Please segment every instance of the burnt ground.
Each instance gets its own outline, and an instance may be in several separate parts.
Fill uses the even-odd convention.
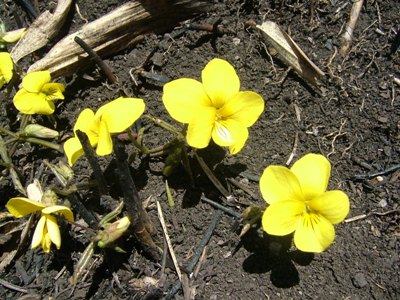
[[[317,1],[313,10],[308,1],[255,1],[219,0],[210,4],[208,11],[191,20],[187,24],[214,24],[221,20],[220,26],[228,33],[186,30],[179,26],[160,35],[149,34],[140,43],[106,59],[119,79],[119,84],[110,85],[93,64],[75,77],[57,79],[66,82],[66,99],[56,110],[57,129],[61,132],[61,142],[71,135],[73,125],[81,109],[88,107],[93,109],[121,95],[121,88],[130,95],[146,99],[146,112],[179,126],[170,119],[162,105],[162,82],[153,78],[154,74],[172,79],[183,77],[200,79],[201,70],[210,59],[218,57],[228,60],[235,68],[241,80],[242,90],[253,90],[261,94],[266,102],[265,111],[251,129],[248,143],[238,155],[231,156],[213,145],[199,152],[223,184],[231,189],[234,199],[228,202],[208,180],[191,154],[189,159],[197,185],[193,187],[183,168],[179,167],[168,179],[175,203],[175,207],[169,208],[162,173],[165,157],[154,158],[138,155],[134,158],[131,168],[141,199],[150,199],[147,210],[156,230],[154,239],[163,248],[162,232],[154,199],[161,201],[167,226],[177,258],[184,274],[197,246],[205,235],[216,209],[200,200],[201,193],[237,212],[242,212],[251,202],[264,207],[256,178],[270,164],[285,164],[295,147],[295,160],[309,152],[323,153],[332,162],[331,189],[343,189],[351,200],[350,221],[336,225],[336,240],[326,252],[312,255],[299,252],[292,246],[290,237],[268,237],[257,225],[240,239],[240,223],[230,215],[223,214],[211,236],[197,271],[185,284],[201,299],[400,299],[399,240],[399,171],[383,173],[381,177],[355,180],[355,176],[372,174],[386,170],[400,163],[400,86],[393,80],[400,77],[399,33],[400,29],[400,3],[396,0],[365,1],[355,32],[353,46],[348,55],[335,54],[342,29],[349,17],[351,1]],[[167,265],[163,273],[162,265],[144,253],[133,236],[121,239],[120,244],[128,253],[119,254],[110,249],[96,251],[90,270],[73,289],[70,280],[74,265],[89,241],[88,233],[76,227],[65,226],[62,249],[47,255],[40,250],[31,251],[26,243],[17,256],[1,274],[0,297],[4,299],[18,299],[27,293],[39,299],[156,299],[169,292],[178,279],[174,270]],[[288,32],[304,51],[326,74],[323,96],[317,92],[273,55],[254,30],[245,28],[244,23],[252,18],[259,24],[264,20],[275,21]],[[54,177],[43,165],[43,159],[67,161],[63,155],[23,142],[17,148],[11,159],[27,185],[33,176],[39,176],[45,187],[54,184]],[[113,200],[99,196],[96,190],[80,191],[79,195],[85,205],[99,216],[106,214],[117,205],[118,188]],[[123,1],[109,0],[76,1],[81,15],[91,21],[116,8]],[[143,118],[142,125],[147,127],[143,142],[150,148],[168,143],[174,136]],[[11,29],[17,27],[12,11],[16,11],[26,26],[31,22],[20,6],[8,2],[1,10]],[[5,171],[1,178],[0,205],[4,208],[9,198],[18,195]],[[4,99],[1,126],[17,129],[16,114],[9,99]],[[74,167],[77,182],[87,179],[92,172],[83,157]],[[110,185],[115,183],[113,155],[100,160]],[[71,32],[85,23],[74,8],[67,21],[67,28]],[[20,230],[17,235],[10,235],[7,243],[2,245],[2,257],[17,246]],[[145,63],[144,70],[152,76],[137,75],[134,84],[129,70]],[[26,70],[28,63],[37,57],[30,57],[19,66]],[[36,121],[50,125],[46,118],[38,116]],[[246,191],[232,184],[232,180],[246,186]],[[41,11],[50,1],[40,1]],[[180,290],[175,299],[184,299]],[[8,232],[2,227],[3,240]],[[15,286],[22,288],[24,292],[16,291]]]

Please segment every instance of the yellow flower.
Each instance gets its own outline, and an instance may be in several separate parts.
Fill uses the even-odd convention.
[[[72,212],[68,207],[57,205],[46,206],[45,204],[27,198],[17,197],[9,200],[6,206],[9,211],[14,217],[19,218],[26,216],[26,215],[40,211],[41,213],[41,217],[36,227],[31,244],[31,248],[34,249],[41,245],[45,254],[50,252],[51,243],[55,244],[58,250],[61,245],[61,237],[55,214],[61,214],[69,221],[73,222],[74,218]]]
[[[247,91],[240,92],[240,81],[233,67],[227,61],[220,59],[212,59],[202,71],[202,83],[193,79],[183,78],[172,81],[164,85],[163,94],[163,101],[166,108],[170,115],[176,120],[183,123],[188,123],[187,141],[189,145],[195,148],[206,148],[212,138],[217,145],[229,147],[230,153],[235,154],[239,152],[243,147],[248,137],[248,127],[252,126],[257,120],[264,108],[264,102],[261,96],[255,92]]]
[[[51,78],[49,71],[30,72],[22,79],[22,88],[15,94],[13,101],[16,108],[21,112],[25,114],[43,114],[48,115],[53,113],[55,109],[54,100],[64,99],[63,93],[65,89],[63,84],[50,82]]]
[[[324,156],[316,154],[307,154],[300,159],[289,169],[282,166],[270,166],[266,168],[260,179],[260,187],[263,197],[269,205],[262,216],[262,227],[268,234],[280,236],[287,235],[294,232],[294,243],[299,250],[306,252],[321,252],[328,248],[335,238],[335,231],[333,225],[343,221],[349,211],[350,204],[347,195],[339,190],[326,191],[329,180],[331,167],[330,163]]]
[[[11,79],[13,75],[13,71],[14,65],[13,67],[13,62],[9,53],[7,52],[0,52],[0,89],[2,88],[4,84],[9,82]]]
[[[144,113],[145,105],[143,99],[133,98],[126,98],[120,97],[100,107],[95,114],[91,109],[86,109],[81,112],[74,127],[74,133],[78,130],[85,132],[88,137],[90,142],[94,148],[97,144],[96,153],[101,156],[104,156],[112,153],[113,144],[112,143],[111,134],[119,133],[125,130],[130,126]],[[82,146],[78,138],[75,136],[67,140],[64,145],[64,149],[70,165],[72,166],[75,162],[83,153]]]

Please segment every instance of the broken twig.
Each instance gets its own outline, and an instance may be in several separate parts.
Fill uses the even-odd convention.
[[[396,209],[392,210],[384,212],[371,212],[367,214],[363,214],[349,218],[344,220],[345,223],[348,223],[360,220],[365,219],[369,217],[374,215],[383,216],[394,213],[396,213],[400,212],[400,210],[399,209]]]
[[[219,221],[222,214],[222,212],[218,210],[214,212],[212,219],[210,222],[209,226],[203,238],[200,243],[196,249],[194,254],[192,258],[187,267],[187,272],[188,270],[190,276],[193,271],[195,267],[203,252],[203,250],[208,243]],[[178,281],[173,287],[169,293],[165,296],[165,299],[172,299],[182,286],[180,281]]]
[[[217,208],[229,215],[238,219],[242,218],[241,217],[241,214],[230,209],[208,198],[203,195],[205,194],[202,194],[200,199],[205,202],[216,208]]]
[[[400,169],[400,164],[398,164],[385,169],[385,170],[370,174],[364,175],[354,175],[351,179],[355,181],[358,181],[369,180],[379,176],[384,176],[394,172]]]
[[[90,56],[103,72],[107,77],[110,82],[110,83],[114,83],[118,80],[109,66],[105,61],[101,59],[99,55],[88,45],[78,36],[75,36],[74,41]]]
[[[103,173],[96,157],[94,150],[91,145],[87,136],[84,132],[78,130],[77,129],[76,134],[81,144],[84,151],[86,157],[93,171],[93,173],[94,177],[97,182],[98,189],[101,194],[108,194],[107,188],[107,184],[104,178]]]
[[[113,137],[114,153],[115,151],[120,186],[123,193],[125,206],[133,229],[136,237],[147,254],[150,255],[152,259],[159,261],[161,259],[160,250],[153,241],[151,234],[154,230],[151,222],[146,212],[143,208],[141,199],[140,198],[134,182],[130,173],[129,167],[126,160],[127,156],[124,145],[118,142],[117,138]]]

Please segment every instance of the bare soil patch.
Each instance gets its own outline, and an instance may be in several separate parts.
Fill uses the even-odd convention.
[[[240,214],[251,202],[264,206],[256,178],[270,164],[286,164],[296,142],[295,160],[309,152],[322,153],[333,163],[330,188],[342,189],[350,196],[351,208],[348,218],[366,216],[336,225],[336,239],[332,246],[322,254],[306,254],[294,249],[290,237],[280,238],[266,235],[260,228],[254,228],[241,239],[238,219],[226,214],[222,215],[206,247],[198,272],[188,280],[198,299],[400,299],[400,233],[399,216],[400,202],[399,171],[384,172],[400,163],[400,87],[393,78],[400,78],[400,3],[396,0],[365,1],[355,32],[352,50],[345,57],[336,52],[342,28],[348,19],[352,1],[255,1],[220,0],[211,2],[208,11],[162,34],[150,34],[142,41],[126,50],[106,59],[120,82],[110,86],[93,63],[72,78],[61,79],[66,83],[65,101],[56,110],[57,128],[64,137],[70,135],[79,112],[86,107],[94,109],[124,93],[145,99],[148,113],[177,125],[167,114],[161,100],[163,83],[159,78],[174,79],[184,77],[199,79],[201,71],[209,60],[216,57],[226,59],[234,66],[240,78],[242,90],[254,90],[264,97],[266,109],[255,125],[251,127],[249,141],[239,155],[229,156],[224,150],[212,145],[199,153],[223,183],[230,188],[236,200],[229,202],[221,196],[202,171],[194,157],[189,157],[196,183],[194,188],[182,167],[167,179],[176,205],[172,208],[168,206],[162,170],[165,158],[136,157],[130,167],[141,198],[153,197],[160,199],[176,255],[184,273],[216,212],[215,208],[199,200],[201,193]],[[70,283],[73,267],[88,242],[88,236],[77,230],[64,231],[62,248],[47,255],[40,250],[31,251],[28,246],[1,275],[2,279],[42,299],[158,299],[166,296],[178,280],[174,270],[167,265],[163,285],[137,287],[135,282],[150,278],[158,280],[162,277],[161,265],[144,254],[133,237],[123,240],[120,246],[128,252],[122,255],[110,249],[95,252],[91,271],[73,289]],[[273,56],[254,30],[245,27],[245,22],[251,19],[259,24],[266,19],[276,22],[299,44],[304,51],[326,74],[324,96],[318,93],[278,59]],[[11,160],[27,181],[41,172],[43,185],[54,185],[54,177],[40,164],[44,157],[54,162],[67,159],[59,154],[27,143],[19,145]],[[72,32],[85,22],[82,17],[92,21],[127,1],[100,0],[77,1],[67,21],[66,31]],[[113,199],[99,196],[95,190],[79,192],[82,202],[101,216],[115,207],[121,194],[116,185]],[[142,126],[153,125],[146,131],[144,143],[151,148],[167,143],[173,136],[147,120],[142,120]],[[13,12],[28,26],[31,21],[20,6],[8,1],[0,10],[11,28],[18,28]],[[2,99],[1,126],[17,129],[16,112],[10,99]],[[17,195],[9,178],[3,175],[0,181],[0,204],[3,209],[8,199]],[[163,237],[153,199],[147,209],[157,231],[157,242],[163,248]],[[77,182],[88,178],[91,171],[85,159],[81,159],[74,167]],[[188,24],[214,24],[218,21],[225,33],[185,29]],[[108,179],[115,179],[115,165],[112,156],[100,160]],[[26,294],[0,284],[0,298],[17,299]],[[136,74],[134,82],[129,71],[141,65],[146,73]],[[253,197],[226,179],[241,183],[252,193]],[[11,250],[19,238],[12,235],[11,242],[3,252]],[[44,10],[51,1],[40,1],[40,10]],[[383,171],[382,176],[361,177]],[[180,290],[174,298],[184,299]],[[21,68],[31,63],[25,60]]]

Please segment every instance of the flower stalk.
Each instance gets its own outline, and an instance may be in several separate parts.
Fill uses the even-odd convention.
[[[43,146],[57,151],[61,153],[63,153],[64,152],[61,145],[45,140],[33,137],[27,136],[23,131],[16,133],[2,127],[0,127],[0,132],[1,132],[8,135],[12,137],[12,139],[5,142],[7,144],[18,141],[24,141],[35,144]]]

